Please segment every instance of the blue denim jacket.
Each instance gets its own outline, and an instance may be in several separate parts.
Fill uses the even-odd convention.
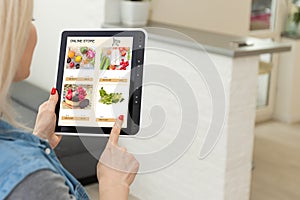
[[[69,193],[74,195],[79,200],[84,199],[82,200],[90,199],[82,185],[62,166],[48,142],[41,139],[30,133],[27,133],[21,130],[15,128],[6,122],[0,120],[0,199],[5,199],[16,186],[27,176],[32,173],[42,169],[49,169],[65,177],[66,184],[69,188]]]

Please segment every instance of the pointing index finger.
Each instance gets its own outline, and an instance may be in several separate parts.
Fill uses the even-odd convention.
[[[115,145],[118,145],[118,142],[121,129],[124,118],[123,114],[122,116],[121,114],[116,121],[113,127],[112,128],[109,139],[110,142]]]

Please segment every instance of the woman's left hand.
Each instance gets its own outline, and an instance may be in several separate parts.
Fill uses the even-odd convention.
[[[61,136],[55,135],[56,116],[55,112],[55,108],[58,101],[58,96],[57,92],[55,88],[53,88],[50,95],[49,100],[40,105],[33,134],[43,139],[48,140],[51,147],[54,148],[58,145],[61,139]]]

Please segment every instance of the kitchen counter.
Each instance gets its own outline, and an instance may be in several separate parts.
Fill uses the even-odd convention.
[[[250,196],[254,133],[258,74],[260,54],[290,51],[291,45],[287,43],[279,43],[253,38],[233,36],[151,22],[146,28],[149,35],[146,51],[144,81],[145,86],[143,93],[142,124],[153,125],[156,129],[151,133],[148,128],[141,129],[138,137],[147,139],[132,138],[131,140],[120,138],[120,146],[126,146],[130,152],[140,152],[136,155],[141,164],[140,172],[131,188],[131,193],[139,199],[183,199],[187,200],[202,199],[235,200],[248,200]],[[167,162],[178,152],[183,154],[175,163],[158,167],[159,161]],[[183,153],[182,143],[177,141],[190,141],[191,146]],[[251,46],[238,47],[233,41],[242,41]],[[175,147],[171,154],[163,157],[165,150],[171,147]],[[120,25],[103,25],[103,27],[112,28],[123,27]],[[161,107],[163,112],[153,109],[157,106]],[[159,127],[160,123],[165,121],[166,125]],[[194,133],[194,139],[187,139]],[[197,130],[184,130],[197,127]],[[178,139],[184,134],[184,139]],[[154,164],[158,170],[153,170]]]
[[[283,43],[274,42],[256,38],[250,37],[242,37],[211,32],[207,31],[199,30],[171,25],[155,22],[149,22],[147,26],[143,27],[147,30],[149,38],[155,40],[172,43],[177,45],[194,48],[196,44],[186,37],[187,36],[199,44],[201,44],[207,52],[211,53],[218,54],[230,57],[242,57],[267,53],[275,53],[279,52],[290,51],[291,47],[289,44]],[[125,28],[130,28],[121,24],[103,24],[102,27],[105,28],[116,28],[120,27]],[[181,37],[177,34],[171,35],[169,31],[163,31],[163,29],[170,29],[181,33],[186,35]],[[241,42],[242,47],[238,47]],[[161,28],[159,29],[154,29],[154,27]]]

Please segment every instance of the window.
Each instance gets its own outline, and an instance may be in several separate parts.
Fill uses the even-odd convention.
[[[250,29],[251,31],[258,30],[269,30],[269,29],[273,30],[274,26],[275,10],[275,0],[252,0],[252,4],[251,17]]]

